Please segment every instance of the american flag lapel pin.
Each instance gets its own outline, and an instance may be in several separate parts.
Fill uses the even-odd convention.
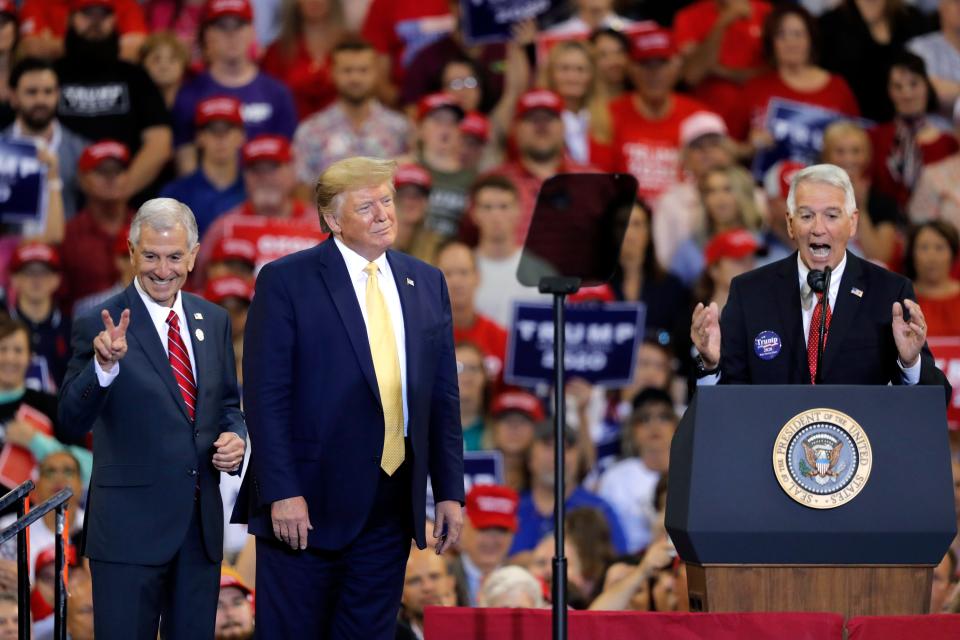
[[[411,278],[407,277],[406,279],[406,283],[407,285],[412,287],[416,285],[415,284],[413,280]]]
[[[197,320],[202,320],[203,318],[202,313],[198,312],[194,313],[194,318]]]
[[[856,287],[851,288],[851,293],[859,298],[862,298],[864,291]]]

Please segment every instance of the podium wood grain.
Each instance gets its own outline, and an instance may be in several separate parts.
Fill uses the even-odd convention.
[[[707,565],[687,564],[687,577],[691,611],[720,612],[835,612],[847,617],[867,615],[907,615],[924,614],[929,611],[933,568],[926,566],[827,566],[805,565]]]

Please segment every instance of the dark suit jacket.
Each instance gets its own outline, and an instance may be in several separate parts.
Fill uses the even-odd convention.
[[[212,464],[213,443],[224,430],[247,436],[240,407],[229,318],[225,310],[194,295],[182,293],[187,326],[181,328],[185,340],[190,338],[196,363],[198,391],[195,423],[191,423],[160,338],[138,291],[132,285],[92,313],[76,320],[73,329],[73,355],[60,394],[58,438],[76,442],[93,428],[94,465],[85,520],[84,554],[95,560],[157,566],[171,560],[183,542],[193,513],[195,489],[199,477],[201,515],[205,549],[212,561],[222,560],[223,508],[219,490],[219,473]],[[117,324],[123,309],[131,309],[127,335],[128,349],[115,380],[106,389],[99,386],[93,362],[93,338],[103,329],[100,308],[107,309]]]
[[[727,384],[807,384],[811,383],[803,331],[797,252],[788,257],[734,278],[727,303],[721,315],[721,382]],[[848,253],[823,353],[821,376],[823,384],[902,384],[901,371],[897,363],[898,354],[892,332],[892,302],[915,298],[911,282],[905,278]],[[937,368],[926,344],[921,354],[920,384],[945,386],[948,399],[950,386],[942,372]],[[759,357],[754,348],[754,339],[764,330],[778,334],[782,346],[779,354],[768,361]]]
[[[305,497],[313,527],[308,542],[311,547],[334,550],[343,548],[357,536],[368,517],[377,489],[384,436],[383,414],[365,324],[343,257],[331,238],[316,247],[273,261],[260,271],[246,326],[244,362],[244,401],[251,439],[251,462],[234,513],[234,521],[248,522],[251,534],[272,537],[271,502],[301,495]],[[439,270],[404,254],[388,250],[387,256],[398,290],[404,318],[407,379],[408,433],[412,454],[412,517],[417,545],[424,548],[426,478],[429,470],[435,499],[463,501],[463,448],[450,306],[445,282]]]

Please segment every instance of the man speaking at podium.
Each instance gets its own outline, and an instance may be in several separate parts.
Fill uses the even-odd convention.
[[[320,175],[315,192],[322,222],[333,237],[317,246],[269,263],[260,272],[246,327],[243,394],[253,453],[235,513],[256,537],[257,638],[324,638],[393,639],[411,540],[425,548],[425,496],[428,471],[436,500],[435,549],[438,554],[456,542],[462,526],[463,450],[450,301],[441,271],[409,256],[389,250],[398,230],[393,200],[395,161],[356,157],[334,163]]]
[[[844,169],[824,163],[802,169],[793,178],[787,200],[788,232],[798,245],[798,252],[782,260],[744,274],[733,280],[728,301],[721,314],[716,304],[698,304],[692,315],[691,339],[698,352],[698,384],[869,384],[942,385],[950,398],[950,385],[937,366],[925,341],[927,326],[909,280],[847,252],[847,243],[857,232],[858,216],[853,187]]]

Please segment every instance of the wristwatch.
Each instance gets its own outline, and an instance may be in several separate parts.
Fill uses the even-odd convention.
[[[695,358],[696,371],[697,379],[716,374],[719,370],[719,365],[715,366],[712,368],[707,368],[701,354],[697,354]]]

